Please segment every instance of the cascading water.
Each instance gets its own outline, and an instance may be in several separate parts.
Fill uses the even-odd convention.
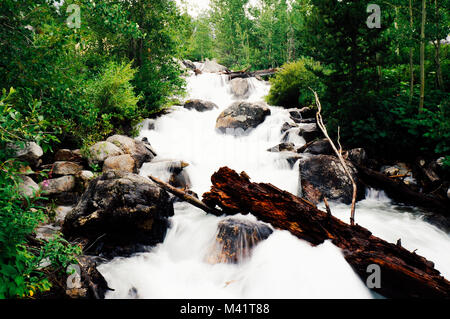
[[[226,218],[209,215],[186,203],[176,202],[175,206],[175,216],[171,218],[171,226],[163,243],[146,252],[127,258],[117,258],[98,267],[114,291],[108,293],[106,298],[373,298],[371,292],[346,262],[340,250],[330,242],[314,247],[284,231],[276,230],[267,238],[254,247],[250,256],[237,263],[211,263],[207,261],[215,242],[219,223]],[[170,175],[163,160],[182,160],[190,165],[183,169],[188,173],[193,191],[200,195],[210,189],[210,176],[222,166],[227,166],[239,172],[244,171],[250,176],[253,182],[269,182],[280,188],[295,194],[298,189],[298,165],[293,166],[279,153],[265,151],[281,142],[281,126],[290,119],[288,112],[280,107],[270,107],[271,113],[262,124],[245,136],[236,137],[215,132],[215,123],[219,114],[234,101],[226,76],[206,73],[187,78],[189,97],[215,102],[220,108],[211,111],[203,112],[176,107],[173,112],[156,120],[151,130],[145,122],[139,138],[147,137],[158,154],[152,163],[143,165],[140,174],[144,176],[151,175],[167,180]],[[374,191],[370,189],[367,198],[357,204],[356,215],[357,222],[372,231],[375,235],[392,242],[401,237],[403,247],[413,250],[433,261],[445,277],[450,278],[450,236],[444,232],[424,221],[420,213],[403,211],[392,204],[387,197],[374,196]],[[261,101],[268,92],[269,85],[251,77],[250,82],[251,94],[247,101]],[[337,203],[330,203],[334,215],[348,223],[349,206]],[[256,218],[250,215],[237,215],[242,220],[255,222]],[[293,141],[297,144],[305,142],[301,139]]]

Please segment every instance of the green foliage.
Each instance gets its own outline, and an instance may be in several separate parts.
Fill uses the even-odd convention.
[[[27,141],[36,140],[45,148],[52,142],[56,140],[55,136],[42,130],[50,125],[41,116],[36,114],[37,110],[41,105],[37,102],[30,106],[30,110],[26,113],[19,113],[11,102],[15,91],[11,89],[7,95],[5,89],[0,99],[0,126],[1,130],[0,149],[0,262],[0,299],[5,298],[25,297],[32,296],[38,292],[47,291],[51,286],[41,268],[43,260],[50,259],[52,268],[60,270],[70,263],[74,262],[74,256],[79,253],[79,249],[70,245],[59,237],[55,238],[43,247],[31,247],[28,240],[38,225],[47,219],[44,208],[36,202],[37,198],[29,198],[23,195],[19,188],[22,178],[19,172],[20,167],[27,164],[10,157],[9,150],[12,144],[22,148]]]
[[[270,81],[272,85],[269,93],[267,97],[267,101],[269,104],[287,107],[300,107],[313,105],[314,100],[314,96],[310,88],[321,94],[326,90],[320,78],[324,72],[324,68],[317,62],[309,58],[302,58],[295,62],[287,63],[282,66],[282,70],[277,73]]]
[[[96,115],[92,118],[96,120],[92,124],[96,128],[92,131],[92,127],[85,127],[86,133],[85,133],[89,140],[95,141],[108,136],[113,132],[123,132],[125,127],[132,127],[142,120],[137,104],[141,97],[135,95],[131,82],[137,70],[131,69],[131,63],[124,63],[108,62],[100,73],[86,84],[86,95],[85,100],[89,103],[87,106],[92,108],[90,113]]]

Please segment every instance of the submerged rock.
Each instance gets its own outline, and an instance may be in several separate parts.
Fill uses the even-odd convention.
[[[250,89],[249,84],[247,79],[243,78],[235,78],[230,81],[231,92],[236,99],[245,99],[249,97],[250,93]]]
[[[330,155],[312,155],[300,159],[299,164],[301,193],[305,198],[314,203],[318,203],[324,196],[328,199],[341,201],[347,204],[352,203],[353,187],[350,179],[346,174],[338,158]],[[353,178],[358,185],[359,195],[364,193],[357,177],[357,171],[353,164],[348,161],[346,161]]]
[[[163,241],[169,224],[168,218],[174,214],[173,206],[169,199],[168,193],[149,180],[136,174],[117,171],[110,171],[89,182],[89,186],[74,209],[66,216],[63,226],[63,233],[69,238],[86,238],[91,244],[90,251],[96,254],[103,254],[107,256],[128,255],[145,249],[144,245],[154,245]]]
[[[257,103],[241,102],[235,102],[221,113],[217,119],[216,124],[216,129],[223,133],[238,135],[242,135],[248,132],[249,129],[255,128],[264,121],[267,116],[271,114],[270,109]]]
[[[207,101],[205,101],[197,99],[193,99],[186,101],[184,105],[184,108],[189,109],[189,110],[194,109],[199,112],[209,111],[215,109],[219,107],[215,104],[215,103]]]
[[[207,258],[208,262],[213,264],[220,263],[235,263],[242,262],[243,260],[251,255],[251,250],[260,242],[268,238],[273,232],[271,228],[265,224],[260,222],[236,218],[228,218],[219,222],[215,242]]]

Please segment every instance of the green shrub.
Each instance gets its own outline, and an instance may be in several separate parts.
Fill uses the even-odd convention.
[[[134,77],[136,70],[132,69],[131,63],[123,63],[109,62],[95,78],[87,82],[85,100],[88,101],[87,107],[91,108],[93,114],[95,114],[95,123],[93,127],[83,127],[84,133],[84,138],[91,142],[94,142],[115,133],[127,133],[131,135],[137,134],[131,130],[142,118],[141,113],[137,106],[138,102],[142,96],[136,96],[131,81]]]
[[[319,95],[326,89],[319,77],[325,70],[320,64],[309,58],[302,58],[295,62],[287,63],[282,66],[282,70],[275,75],[270,81],[272,85],[269,93],[266,99],[269,104],[287,107],[300,107],[313,105],[314,100],[314,96],[309,88],[314,89]]]

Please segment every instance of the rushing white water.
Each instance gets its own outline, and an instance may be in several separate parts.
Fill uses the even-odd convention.
[[[341,251],[330,242],[314,247],[285,231],[275,230],[272,235],[254,248],[251,257],[238,264],[211,264],[207,262],[207,256],[214,242],[218,224],[222,218],[209,215],[185,203],[175,203],[175,216],[171,218],[171,226],[163,243],[155,247],[149,252],[141,253],[129,258],[117,258],[98,267],[114,291],[108,293],[107,298],[373,298],[369,290],[344,259]],[[284,122],[289,121],[289,113],[282,108],[270,107],[271,115],[247,136],[237,137],[221,134],[215,131],[216,116],[234,101],[226,77],[214,74],[203,74],[187,78],[189,97],[212,101],[220,107],[216,110],[203,112],[178,107],[173,112],[158,119],[155,123],[154,129],[150,130],[144,125],[139,138],[146,136],[159,155],[154,161],[168,159],[185,161],[190,164],[185,169],[192,183],[192,190],[201,195],[211,187],[210,176],[222,166],[227,166],[239,172],[245,171],[254,182],[269,182],[296,195],[298,187],[298,165],[291,167],[279,153],[272,153],[265,150],[280,143],[282,136],[280,129]],[[365,200],[358,203],[355,220],[378,236],[392,242],[401,237],[403,246],[409,249],[418,249],[418,253],[434,261],[437,267],[445,276],[450,277],[450,236],[422,220],[420,214],[402,213],[385,197],[375,197],[371,191]],[[265,82],[250,79],[252,93],[247,101],[261,101],[270,88]],[[151,174],[167,181],[169,175],[164,164],[150,164],[143,165],[140,174],[144,176]],[[348,222],[349,206],[332,202],[333,214]],[[252,215],[239,217],[256,220]],[[305,143],[300,139],[292,142]]]

